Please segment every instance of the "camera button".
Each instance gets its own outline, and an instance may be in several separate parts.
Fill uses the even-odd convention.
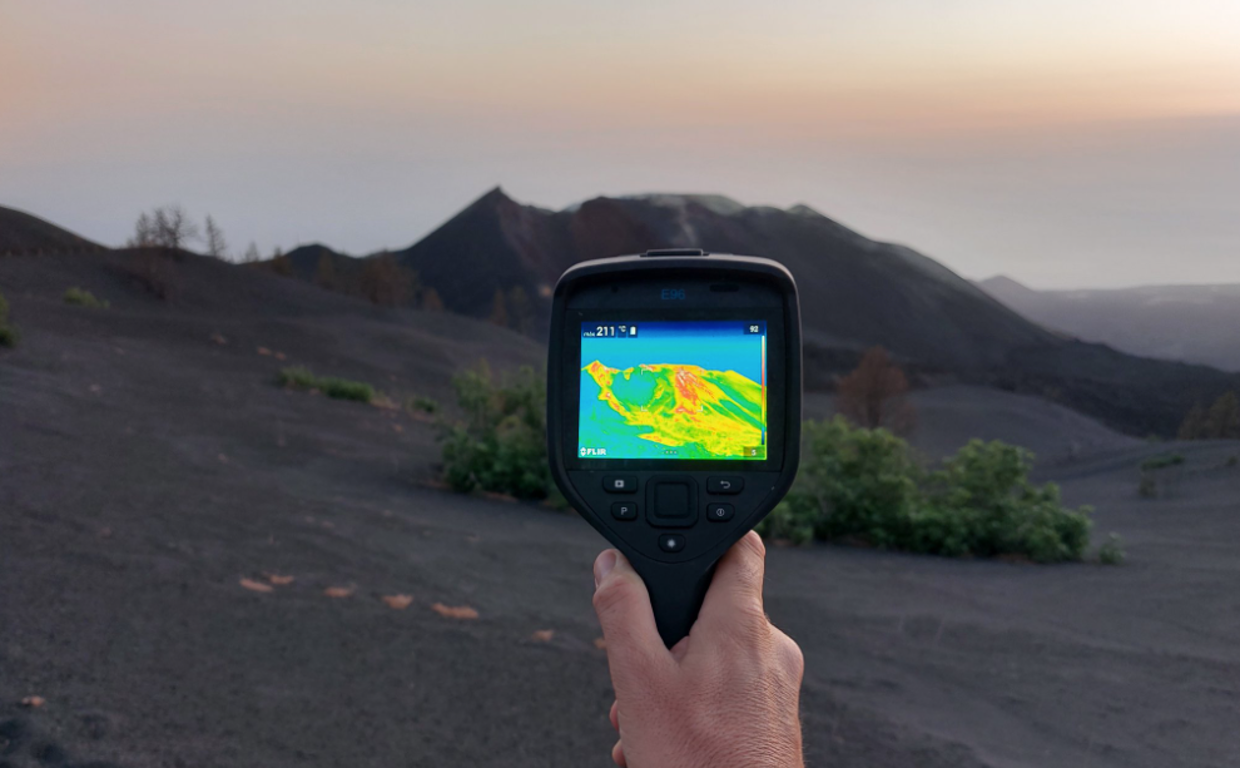
[[[739,493],[743,490],[744,484],[743,478],[734,476],[726,476],[722,477],[712,477],[708,478],[707,483],[708,492],[712,494],[735,494]]]
[[[619,476],[604,476],[603,481],[604,490],[611,493],[633,493],[637,491],[638,480],[636,476],[626,475]]]
[[[658,540],[660,548],[664,551],[670,553],[677,553],[683,550],[686,545],[686,539],[683,534],[671,533],[660,535]]]

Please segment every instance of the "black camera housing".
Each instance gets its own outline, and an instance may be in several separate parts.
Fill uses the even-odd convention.
[[[579,263],[563,273],[553,297],[548,364],[548,441],[553,478],[572,506],[629,559],[648,587],[660,635],[669,647],[689,633],[719,558],[781,500],[794,480],[799,460],[802,388],[801,322],[796,284],[788,270],[772,260],[747,256],[710,254],[695,249],[670,249]],[[578,444],[582,371],[588,362],[581,359],[583,323],[640,323],[680,321],[740,321],[762,323],[765,331],[765,459],[596,458],[584,455]]]

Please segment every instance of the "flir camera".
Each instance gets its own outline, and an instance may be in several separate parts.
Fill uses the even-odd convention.
[[[629,559],[648,587],[661,637],[669,647],[690,632],[718,559],[782,499],[795,475],[799,457],[802,382],[800,313],[795,282],[785,267],[768,259],[673,249],[579,263],[561,276],[554,293],[548,368],[549,456],[554,479],[573,507]]]

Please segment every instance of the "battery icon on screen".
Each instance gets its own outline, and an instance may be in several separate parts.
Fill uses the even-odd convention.
[[[631,337],[637,335],[638,330],[636,326],[629,326],[629,331],[628,335]]]

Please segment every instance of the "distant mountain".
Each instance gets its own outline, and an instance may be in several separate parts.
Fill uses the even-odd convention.
[[[0,206],[0,256],[8,254],[28,254],[99,250],[104,247],[89,240],[32,215],[13,209]]]
[[[532,296],[547,298],[561,272],[578,261],[671,246],[701,247],[713,251],[770,256],[787,264],[806,293],[803,309],[807,340],[822,347],[858,350],[879,343],[906,359],[932,362],[951,368],[999,364],[1014,346],[1051,342],[1051,336],[929,258],[901,246],[872,241],[802,204],[786,211],[771,207],[747,207],[720,195],[652,195],[617,198],[599,197],[558,212],[519,204],[496,187],[419,242],[394,255],[419,273],[423,283],[436,288],[449,310],[482,317],[491,311],[494,294],[519,285]]]
[[[318,278],[322,260],[326,257],[332,271],[339,276],[354,276],[361,271],[362,260],[336,251],[325,245],[318,243],[299,246],[285,254],[292,267],[294,276],[313,282]]]
[[[1240,371],[1240,285],[1180,286],[1155,286],[1110,290],[1039,291],[1031,289],[1006,276],[998,276],[978,283],[979,287],[1020,314],[1046,327],[1089,341],[1106,343],[1126,352],[1151,357],[1205,364],[1232,371]]]

